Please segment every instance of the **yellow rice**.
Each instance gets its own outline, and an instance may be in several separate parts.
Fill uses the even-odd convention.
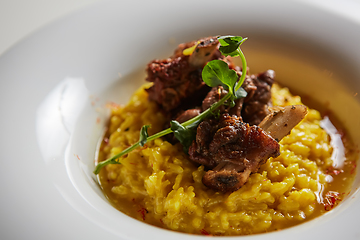
[[[132,217],[157,226],[177,231],[197,234],[226,235],[241,235],[259,233],[281,229],[298,224],[313,218],[325,212],[324,206],[321,202],[323,197],[321,191],[328,188],[325,171],[332,166],[331,155],[332,151],[329,136],[319,125],[321,118],[319,111],[309,109],[307,116],[292,132],[281,141],[281,155],[275,159],[269,159],[260,169],[257,173],[251,175],[247,183],[236,192],[225,194],[215,192],[207,188],[202,184],[203,166],[198,167],[189,161],[180,144],[173,145],[161,139],[149,142],[142,148],[134,151],[119,160],[121,164],[109,165],[101,171],[99,178],[105,194],[116,208]],[[134,94],[129,103],[125,106],[111,105],[112,113],[107,133],[102,144],[99,155],[99,162],[118,153],[138,140],[141,126],[150,124],[149,134],[153,134],[163,129],[165,119],[154,103],[148,101],[144,86]],[[291,95],[287,89],[274,85],[272,92],[274,105],[283,105],[302,104],[300,97]]]

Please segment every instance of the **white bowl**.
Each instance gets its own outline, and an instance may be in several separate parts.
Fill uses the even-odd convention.
[[[343,123],[357,146],[360,142],[360,108],[359,101],[360,83],[360,53],[358,45],[360,41],[360,23],[346,16],[307,3],[295,1],[185,1],[173,2],[159,0],[155,1],[131,2],[107,1],[73,15],[56,24],[56,32],[47,27],[39,36],[46,44],[41,51],[50,58],[38,58],[46,67],[48,59],[55,61],[54,73],[63,78],[38,108],[37,117],[37,132],[39,144],[46,163],[57,187],[70,204],[92,222],[125,239],[146,239],[153,235],[158,239],[195,239],[205,237],[174,232],[154,227],[128,217],[111,206],[101,191],[93,174],[97,143],[102,136],[108,115],[104,104],[108,102],[126,103],[132,92],[144,82],[146,63],[155,58],[164,58],[170,55],[178,44],[205,36],[226,34],[246,36],[250,39],[243,44],[243,49],[252,73],[272,68],[276,71],[278,81],[328,107]],[[338,207],[324,215],[306,223],[282,231],[235,238],[268,239],[326,239],[333,239],[341,237],[348,239],[357,239],[360,235],[360,230],[357,226],[357,220],[360,213],[360,196],[356,192],[360,185],[359,168],[357,168],[357,176],[350,194]]]

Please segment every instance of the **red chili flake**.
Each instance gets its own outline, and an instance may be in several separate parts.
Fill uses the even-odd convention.
[[[356,169],[357,165],[354,161],[352,167],[352,168],[350,172],[350,174],[354,174]]]
[[[164,224],[164,223],[162,219],[160,219],[161,224],[165,225]]]
[[[141,209],[137,211],[142,215],[142,218],[145,222],[145,216],[148,212],[149,211],[145,208],[141,208]]]
[[[101,121],[100,117],[99,116],[96,120],[96,122],[98,125]]]
[[[136,163],[132,163],[132,162],[129,164],[136,165],[138,164]]]
[[[106,105],[107,108],[121,108],[121,105],[118,104],[114,102],[108,102]]]
[[[102,140],[107,144],[109,143],[109,138],[106,137]]]
[[[78,155],[74,155],[78,158],[79,161],[80,159],[80,157]]]
[[[335,176],[339,175],[339,174],[344,172],[342,169],[338,170],[331,167],[325,170],[326,174],[335,175]]]
[[[339,196],[340,194],[338,192],[330,191],[326,193],[324,200],[324,207],[326,211],[328,211],[332,209],[342,200]]]
[[[201,234],[206,235],[210,235],[205,229],[201,229],[200,232]]]
[[[142,145],[144,146],[137,151],[141,151],[144,150],[148,148],[148,145],[146,144],[144,145]]]

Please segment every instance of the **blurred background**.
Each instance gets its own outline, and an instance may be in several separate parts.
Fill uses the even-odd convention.
[[[7,49],[23,39],[23,38],[44,26],[59,18],[93,4],[97,2],[101,2],[101,0],[0,0],[0,55],[6,51]]]
[[[42,27],[68,14],[70,14],[90,5],[103,1],[104,0],[0,0],[0,55],[2,55],[5,51],[25,37]],[[360,0],[289,0],[292,1],[298,1],[324,8],[337,12],[346,12],[349,18],[356,18],[360,23],[360,14],[356,14],[360,9]],[[209,0],[211,1],[218,2],[215,0]]]

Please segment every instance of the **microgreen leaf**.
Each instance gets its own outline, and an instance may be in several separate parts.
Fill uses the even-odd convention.
[[[144,145],[147,141],[149,135],[148,134],[147,129],[151,126],[149,125],[146,125],[142,126],[142,127],[140,131],[140,135],[139,144],[140,146],[144,146]]]
[[[233,107],[236,105],[235,100],[241,98],[243,98],[247,96],[247,93],[241,86],[236,92],[234,88],[234,90],[235,94],[230,97],[228,101],[224,104],[232,108]]]
[[[229,67],[227,63],[221,60],[212,60],[206,64],[202,72],[202,76],[203,80],[208,86],[213,87],[220,85],[222,85],[223,86],[233,94],[233,89],[238,79],[238,75],[237,74],[233,69],[229,69]]]
[[[243,42],[247,40],[247,38],[243,38],[240,36],[233,36],[227,35],[229,36],[224,36],[218,37],[218,39],[221,45],[219,48],[220,51],[223,55],[228,56],[228,55],[233,57],[238,56],[240,55],[239,50],[238,52],[239,47]]]
[[[196,131],[191,128],[185,127],[183,126],[178,122],[174,120],[173,119],[170,123],[171,127],[170,127],[173,132],[174,132],[174,135],[179,141],[183,146],[185,152],[188,152],[188,149],[192,143],[196,136]]]

